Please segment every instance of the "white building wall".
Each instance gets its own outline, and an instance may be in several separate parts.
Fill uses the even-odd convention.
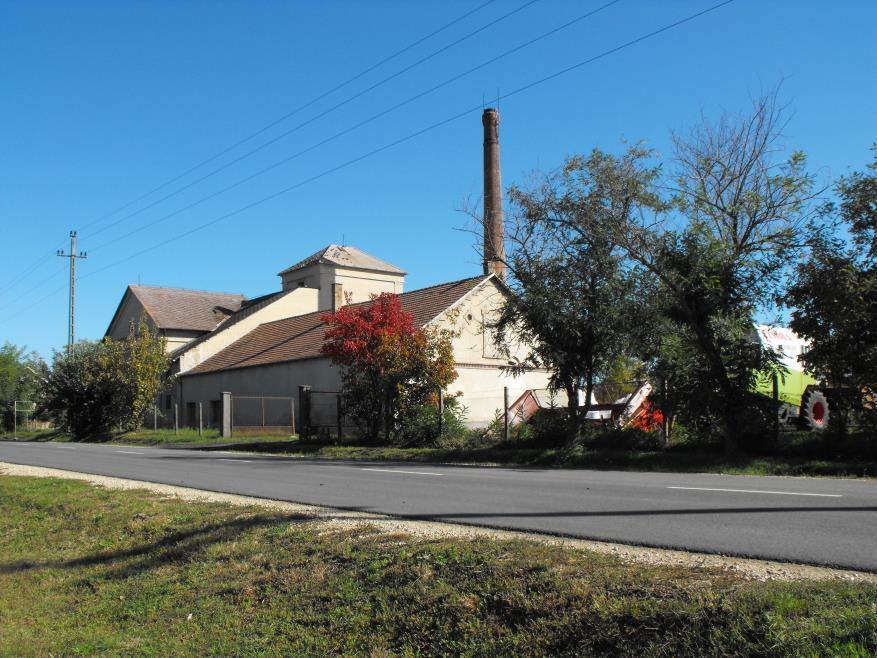
[[[187,372],[250,332],[260,325],[265,323],[318,311],[318,290],[311,288],[295,288],[269,304],[225,328],[221,324],[210,337],[179,356],[179,373]]]
[[[503,370],[510,360],[507,354],[498,358],[489,337],[484,338],[484,316],[496,312],[505,301],[505,292],[492,280],[488,280],[453,308],[436,319],[435,325],[458,332],[452,342],[458,378],[449,387],[449,394],[460,396],[461,403],[467,408],[466,424],[471,427],[482,427],[491,423],[503,407],[504,387],[509,387],[509,401],[514,402],[526,389],[547,389],[549,373],[543,370],[533,370],[518,376],[512,376]],[[316,390],[338,391],[341,387],[340,370],[332,365],[329,359],[318,358],[271,365],[181,377],[183,402],[202,401],[206,407],[224,391],[239,395],[294,396],[298,406],[298,385],[309,385]],[[519,345],[509,347],[509,353],[520,358],[526,357],[526,347]]]
[[[333,306],[334,284],[341,284],[344,295],[343,304],[349,296],[351,304],[368,301],[371,295],[386,292],[402,294],[404,286],[404,275],[348,268],[322,263],[316,263],[282,276],[282,290],[290,290],[298,288],[314,288],[319,290],[318,310],[331,310]]]

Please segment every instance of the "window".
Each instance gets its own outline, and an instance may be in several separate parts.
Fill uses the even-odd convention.
[[[170,410],[172,407],[172,396],[170,395],[166,395],[165,398],[165,409]]]

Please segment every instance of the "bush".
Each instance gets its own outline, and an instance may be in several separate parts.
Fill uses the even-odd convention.
[[[467,437],[470,431],[463,425],[468,409],[453,398],[446,400],[444,408],[442,434],[438,435],[438,406],[433,404],[422,404],[414,408],[401,420],[399,430],[396,436],[398,445],[410,447],[461,447],[463,442]]]
[[[660,432],[608,427],[590,427],[585,433],[583,442],[587,447],[599,450],[653,451],[662,449],[662,439]]]

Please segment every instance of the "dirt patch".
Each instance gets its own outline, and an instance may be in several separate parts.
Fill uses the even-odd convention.
[[[655,565],[679,566],[721,569],[743,578],[760,581],[779,580],[840,580],[877,583],[877,574],[797,564],[633,546],[622,544],[467,526],[460,524],[405,520],[383,515],[348,511],[281,501],[208,491],[183,487],[40,467],[4,463],[0,462],[0,472],[9,475],[39,477],[53,477],[82,480],[111,489],[144,490],[179,499],[204,502],[217,502],[240,506],[255,506],[315,518],[317,522],[335,529],[356,527],[366,525],[389,534],[404,534],[424,538],[475,538],[520,539],[613,555],[624,561]]]

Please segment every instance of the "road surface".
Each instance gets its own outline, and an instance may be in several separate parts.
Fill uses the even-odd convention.
[[[437,520],[676,549],[824,565],[877,572],[877,481],[768,477],[519,468],[502,468],[313,460],[235,453],[87,444],[0,442],[0,461],[48,467],[245,495],[421,519]]]

